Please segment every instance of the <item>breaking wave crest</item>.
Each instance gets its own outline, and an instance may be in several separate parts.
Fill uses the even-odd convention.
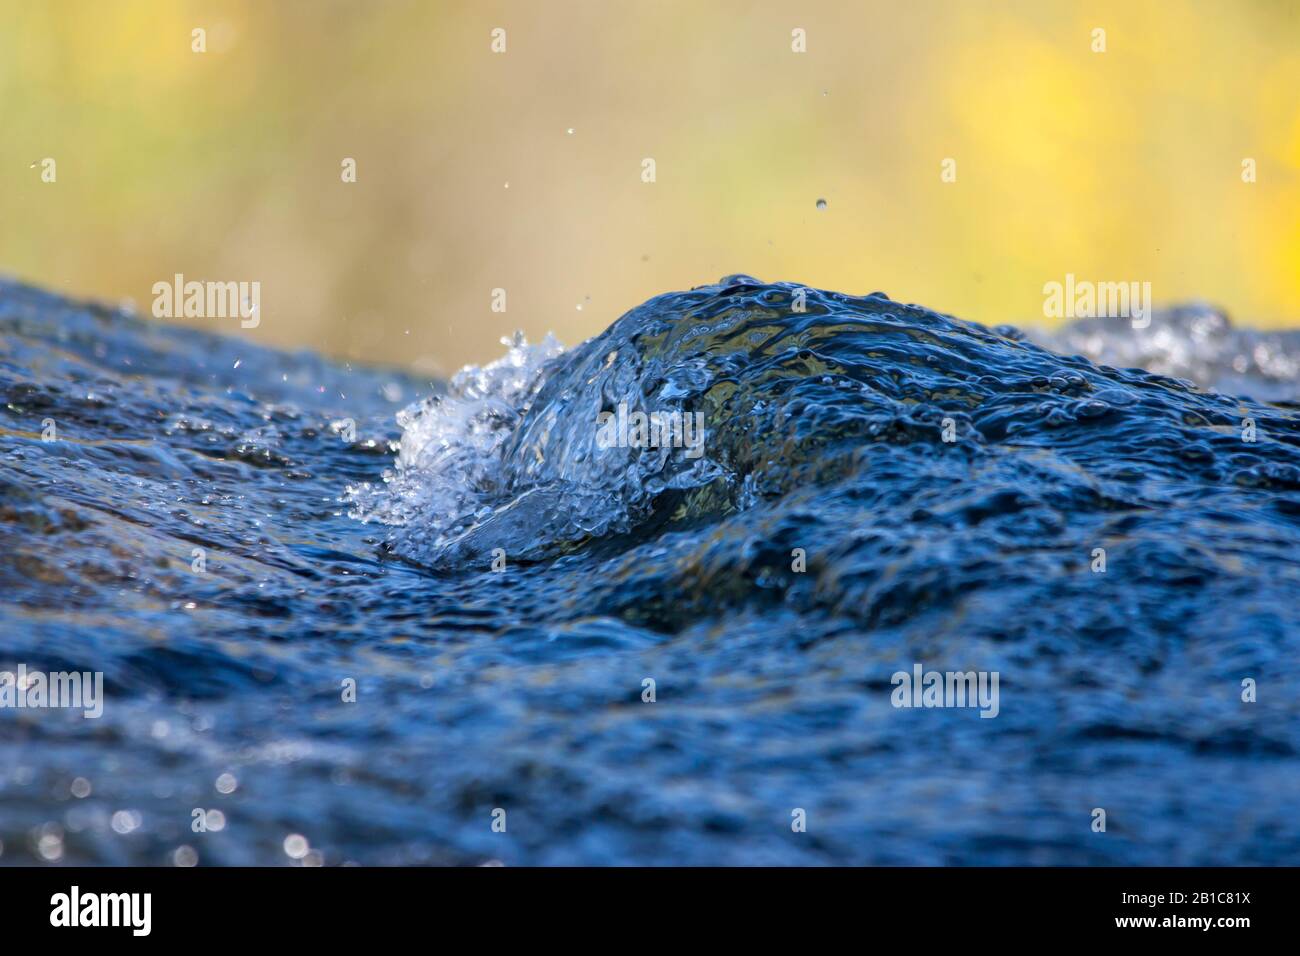
[[[1083,320],[1054,333],[991,329],[876,294],[858,297],[736,275],[687,292],[662,295],[627,313],[603,333],[567,352],[552,338],[531,346],[518,334],[502,358],[482,368],[466,368],[440,393],[400,412],[401,453],[384,483],[350,489],[354,516],[391,526],[387,546],[415,562],[451,569],[499,551],[526,561],[567,552],[592,539],[727,514],[808,487],[827,486],[883,466],[881,448],[912,450],[888,464],[964,482],[979,458],[1006,468],[1025,460],[1027,448],[1051,449],[1062,463],[1093,466],[1093,482],[1122,469],[1128,458],[1167,459],[1170,469],[1199,449],[1218,466],[1254,467],[1258,457],[1231,433],[1247,414],[1268,419],[1267,406],[1248,413],[1240,401],[1167,376],[1211,386],[1228,382],[1271,399],[1294,392],[1300,358],[1294,339],[1235,330],[1221,313],[1197,305],[1161,313],[1146,331],[1131,330],[1125,320]],[[602,445],[599,421],[631,410],[649,416],[699,415],[704,423],[702,447],[695,455],[667,444]],[[1076,355],[1067,357],[1031,343],[1030,338]]]

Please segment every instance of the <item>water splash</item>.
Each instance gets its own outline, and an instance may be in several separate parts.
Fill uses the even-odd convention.
[[[1037,348],[1011,327],[990,330],[877,295],[855,297],[733,275],[714,285],[658,297],[620,318],[607,331],[567,353],[553,340],[533,348],[517,337],[506,356],[484,369],[468,368],[453,380],[447,395],[430,398],[400,414],[403,450],[386,488],[356,489],[356,516],[395,526],[389,546],[413,561],[453,568],[498,549],[524,560],[570,551],[586,540],[664,523],[713,518],[850,474],[862,474],[882,446],[911,447],[908,466],[964,483],[973,461],[984,457],[1008,469],[1031,449],[1038,463],[1048,453],[1071,467],[1088,467],[1097,481],[1156,440],[1167,449],[1171,470],[1198,449],[1215,475],[1234,462],[1257,463],[1259,453],[1231,434],[1247,414],[1239,400],[1192,392],[1159,374],[1102,367]],[[1077,325],[1060,334],[1059,341],[1114,354],[1127,347],[1155,364],[1213,379],[1242,346],[1230,342],[1254,342],[1254,364],[1242,374],[1271,391],[1295,386],[1298,366],[1283,350],[1267,351],[1259,334],[1229,338],[1218,314],[1181,310],[1161,316],[1150,333],[1124,339],[1124,330]],[[598,448],[598,419],[622,406],[648,413],[703,414],[708,438],[697,461],[674,448]],[[1254,411],[1273,441],[1290,438],[1294,423],[1263,406]],[[1199,435],[1186,430],[1192,420],[1206,427]]]

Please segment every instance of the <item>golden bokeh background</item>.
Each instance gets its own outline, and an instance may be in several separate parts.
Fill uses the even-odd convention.
[[[1243,325],[1300,326],[1300,2],[1167,2],[740,0],[517,0],[510,2],[284,0],[0,0],[0,271],[75,295],[129,301],[148,316],[154,283],[182,272],[187,279],[261,282],[262,324],[241,332],[237,319],[189,321],[263,342],[440,373],[500,355],[499,338],[521,327],[532,339],[552,329],[567,345],[598,332],[644,298],[740,272],[859,294],[876,290],[982,322],[1042,323],[1043,284],[1071,274],[1096,281],[1150,280],[1156,304],[1199,297],[1221,304]],[[507,312],[491,312],[492,289],[507,289]],[[341,181],[343,158],[356,158],[357,183]],[[57,160],[57,182],[41,182],[43,158]],[[192,29],[206,30],[207,53],[191,52]],[[506,29],[506,53],[490,51],[493,28]],[[1258,182],[1242,182],[1242,159],[1255,159]],[[807,53],[791,51],[793,29],[806,30]],[[956,159],[957,182],[941,181],[943,159]],[[645,157],[656,160],[656,182],[641,182]],[[1093,53],[1094,29],[1105,29],[1106,52]]]

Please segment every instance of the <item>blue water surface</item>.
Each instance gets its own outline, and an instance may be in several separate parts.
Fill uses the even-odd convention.
[[[573,350],[514,340],[504,358],[441,383],[165,325],[10,283],[0,284],[0,670],[102,671],[106,688],[102,718],[69,710],[0,708],[0,862],[144,864],[1298,864],[1300,851],[1300,418],[1284,340],[1208,355],[1204,339],[1179,338],[1198,369],[1223,368],[1231,380],[1195,382],[1050,352],[1009,327],[990,329],[875,294],[861,297],[739,277],[650,300]],[[599,447],[595,420],[622,403],[634,410],[702,414],[706,436],[698,458],[679,448]],[[998,674],[999,709],[894,707],[894,673],[922,669]],[[1123,323],[1075,331],[1103,359],[1137,341]]]

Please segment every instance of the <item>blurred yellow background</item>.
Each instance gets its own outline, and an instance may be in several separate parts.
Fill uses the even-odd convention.
[[[154,283],[182,272],[187,279],[261,282],[261,326],[241,332],[237,319],[189,321],[264,342],[443,373],[500,355],[499,338],[518,328],[576,343],[650,296],[741,272],[854,293],[877,291],[984,322],[1042,323],[1043,283],[1065,278],[1150,281],[1156,304],[1200,296],[1226,306],[1239,324],[1300,326],[1300,2],[846,2],[535,0],[488,2],[281,0],[0,0],[0,271],[76,295],[132,300],[148,316]],[[507,312],[492,312],[492,289],[507,289]],[[358,182],[342,182],[341,162],[355,157]],[[57,160],[57,181],[41,182],[43,158]],[[1242,182],[1242,159],[1256,160],[1257,183]],[[957,182],[941,181],[943,159],[956,159]],[[506,29],[506,53],[490,50],[495,27]],[[205,29],[207,53],[191,51],[193,29]],[[793,29],[806,30],[807,53],[792,52]],[[656,182],[642,182],[642,159],[655,159]],[[1105,29],[1106,52],[1093,52],[1095,28]]]

